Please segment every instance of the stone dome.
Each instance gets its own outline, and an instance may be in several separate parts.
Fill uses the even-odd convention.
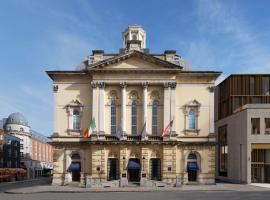
[[[28,123],[27,119],[23,116],[24,115],[18,112],[10,114],[6,121],[6,124],[16,124],[20,125],[29,126]]]

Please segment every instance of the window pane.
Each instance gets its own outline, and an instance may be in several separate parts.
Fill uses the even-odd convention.
[[[111,134],[114,135],[116,134],[116,108],[115,101],[112,101],[111,106]]]
[[[265,118],[265,132],[266,134],[270,134],[270,118]]]
[[[255,91],[255,81],[254,77],[250,77],[250,95],[254,95]]]
[[[269,95],[269,77],[262,77],[262,94],[265,95]]]
[[[80,130],[80,115],[78,111],[76,110],[74,111],[73,112],[73,129],[76,130]]]
[[[190,110],[189,113],[189,124],[188,128],[191,129],[195,129],[196,128],[195,125],[195,112],[192,110]]]
[[[158,104],[157,100],[154,100],[152,110],[152,135],[158,135]]]
[[[223,127],[219,127],[218,134],[219,157],[219,175],[222,176],[227,176],[227,164],[228,154],[227,137],[227,127],[225,126],[221,126]]]
[[[251,118],[251,125],[252,131],[251,129],[251,134],[260,134],[260,118]]]
[[[132,104],[132,109],[131,114],[132,120],[131,118],[132,123],[131,126],[132,124],[131,131],[132,135],[137,135],[137,105],[136,101],[133,101]]]

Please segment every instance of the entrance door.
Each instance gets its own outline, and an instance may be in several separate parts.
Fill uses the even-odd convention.
[[[72,181],[76,182],[80,182],[80,177],[81,167],[80,162],[72,162],[69,168],[70,172],[71,170],[72,176]]]
[[[161,163],[159,158],[153,158],[150,160],[151,172],[151,180],[155,180],[160,181],[161,179]]]
[[[188,181],[194,182],[197,181],[197,173],[198,167],[197,162],[188,162],[187,166],[188,176]]]
[[[137,159],[133,158],[135,159],[129,159],[128,166],[128,180],[132,182],[139,182],[140,180],[140,161],[141,160]]]
[[[110,158],[108,159],[107,168],[108,175],[107,179],[108,181],[112,180],[116,180],[119,179],[119,163],[117,158]]]

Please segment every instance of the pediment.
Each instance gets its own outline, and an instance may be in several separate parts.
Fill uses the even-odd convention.
[[[202,105],[195,99],[190,101],[185,105],[188,107],[199,107]]]
[[[107,70],[180,70],[183,68],[182,67],[172,63],[166,61],[147,54],[141,52],[135,51],[131,51],[133,52],[124,53],[126,54],[116,56],[93,64],[89,65],[88,70],[102,70],[100,69]]]

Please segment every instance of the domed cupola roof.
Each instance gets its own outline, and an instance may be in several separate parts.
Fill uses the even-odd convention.
[[[27,119],[21,114],[21,113],[18,112],[10,114],[8,118],[7,119],[6,124],[16,124],[20,125],[29,126],[28,123]]]

